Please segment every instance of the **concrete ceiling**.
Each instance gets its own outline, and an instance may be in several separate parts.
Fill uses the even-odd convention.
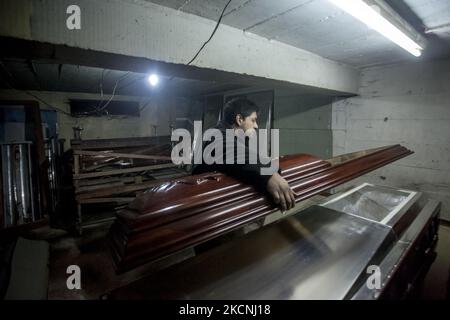
[[[271,39],[277,40],[315,53],[323,57],[358,67],[386,64],[401,61],[417,61],[417,59],[352,17],[338,9],[325,0],[232,0],[223,18],[222,23]],[[111,94],[117,82],[116,95],[146,96],[156,92],[162,92],[184,96],[195,96],[238,89],[247,86],[229,80],[225,82],[204,81],[174,77],[161,78],[161,85],[155,89],[150,88],[145,74],[69,64],[58,64],[18,58],[7,58],[0,61],[0,88],[6,89],[11,86],[17,89],[55,91],[99,93],[102,85],[104,94]],[[412,25],[417,30],[432,29],[450,23],[450,0],[385,0],[388,4]],[[210,19],[217,20],[227,0],[149,0],[149,1]],[[431,46],[421,59],[450,56],[450,27],[444,27],[426,35]]]
[[[374,65],[387,64],[400,61],[416,61],[417,59],[373,30],[325,0],[232,0],[221,23],[270,39],[276,40],[317,54],[323,57],[357,67],[365,67]],[[450,0],[392,0],[387,2],[393,3],[397,12],[421,32],[427,27],[431,28],[441,24],[450,23]],[[216,21],[228,0],[147,0],[154,3],[186,12]],[[430,44],[422,59],[450,56],[450,38],[443,32],[429,35]]]
[[[172,95],[183,97],[199,97],[207,95],[218,94],[244,89],[257,90],[276,89],[279,96],[307,95],[338,96],[348,96],[344,93],[320,88],[279,82],[268,79],[258,79],[248,76],[238,78],[232,75],[224,78],[217,76],[214,70],[199,79],[190,78],[188,73],[185,78],[183,75],[174,76],[166,72],[159,74],[159,84],[155,87],[150,86],[147,73],[124,71],[129,70],[122,66],[121,70],[109,68],[104,68],[66,63],[59,63],[40,59],[31,55],[30,58],[8,57],[0,58],[0,89],[71,92],[101,94],[112,94],[124,96],[150,96],[155,94]],[[136,70],[136,66],[130,69]]]
[[[416,15],[415,19],[411,19],[411,23],[415,24],[421,23],[422,30],[430,29],[430,33],[447,42],[447,45],[450,41],[450,1],[446,0],[406,0],[402,1],[390,0],[389,2],[392,7],[398,6],[398,12],[402,13],[407,16],[412,17]],[[416,24],[416,28],[420,28],[420,26]],[[405,5],[401,6],[403,2]]]
[[[32,62],[18,59],[10,60],[3,59],[0,64],[0,88],[4,89],[35,90],[92,93],[100,93],[102,88],[104,94],[111,94],[116,86],[115,94],[129,96],[147,96],[153,93],[164,93],[183,96],[195,96],[220,92],[242,88],[244,86],[230,83],[222,83],[211,81],[203,81],[173,77],[160,77],[160,83],[152,89],[147,80],[147,74],[74,65],[45,63],[36,61]]]

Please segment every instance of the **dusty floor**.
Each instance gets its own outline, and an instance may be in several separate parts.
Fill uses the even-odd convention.
[[[123,286],[148,274],[166,264],[192,256],[192,251],[188,250],[158,263],[146,266],[121,275],[115,275],[107,244],[106,235],[110,225],[106,225],[102,227],[93,227],[84,231],[83,237],[79,238],[67,236],[51,241],[48,299],[101,299],[102,295],[116,288]],[[439,241],[437,247],[437,257],[425,279],[421,299],[450,299],[448,290],[449,283],[450,261],[450,227],[441,224],[439,234]],[[68,266],[73,264],[79,266],[82,273],[82,290],[68,290],[66,284],[67,275],[66,270]]]
[[[175,263],[179,260],[185,259],[193,255],[192,250],[186,250],[174,256],[164,259],[153,264],[144,266],[123,274],[118,275],[115,273],[108,246],[107,235],[110,225],[109,223],[102,226],[95,226],[83,229],[83,236],[76,238],[68,235],[50,242],[50,264],[48,292],[48,299],[101,299],[102,295],[116,288],[123,286],[144,276],[163,266],[171,263]],[[68,276],[67,269],[69,265],[76,265],[80,267],[81,273],[81,290],[68,290],[66,282]]]

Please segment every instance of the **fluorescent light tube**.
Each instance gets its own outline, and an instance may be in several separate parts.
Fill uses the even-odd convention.
[[[421,56],[423,48],[411,39],[374,9],[362,0],[328,0],[332,3],[378,32],[385,37],[389,39],[413,55],[417,57]]]

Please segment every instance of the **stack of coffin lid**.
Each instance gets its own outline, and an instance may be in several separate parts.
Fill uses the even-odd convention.
[[[110,236],[113,260],[118,274],[180,250],[214,238],[278,210],[268,196],[258,191],[252,186],[220,173],[213,172],[173,180],[154,187],[138,196],[128,207],[117,214],[117,218],[110,231]],[[314,156],[303,154],[280,157],[279,162],[282,176],[287,180],[295,194],[296,202],[301,201],[411,154],[411,151],[400,145],[393,145],[344,155],[327,160],[322,160]]]

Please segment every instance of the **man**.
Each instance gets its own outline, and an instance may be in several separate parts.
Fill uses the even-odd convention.
[[[248,139],[243,147],[245,150],[245,163],[241,164],[237,163],[237,148],[239,148],[239,139],[235,138],[234,150],[227,149],[226,144],[224,140],[213,141],[208,143],[220,144],[223,149],[223,164],[217,163],[208,165],[203,163],[194,167],[193,174],[215,171],[222,172],[245,182],[249,182],[256,187],[261,190],[267,191],[277,205],[284,211],[292,208],[295,204],[295,198],[292,190],[285,179],[277,172],[270,175],[261,175],[261,168],[265,167],[261,163],[259,157],[256,164],[249,163],[250,154],[257,151],[249,149],[248,143]],[[222,134],[223,139],[226,139],[226,129],[232,129],[236,137],[241,129],[247,137],[255,133],[258,128],[257,119],[258,107],[250,100],[241,98],[237,98],[230,101],[224,106],[223,119],[215,128],[219,130]],[[232,152],[235,161],[231,164],[226,164],[226,155]]]

